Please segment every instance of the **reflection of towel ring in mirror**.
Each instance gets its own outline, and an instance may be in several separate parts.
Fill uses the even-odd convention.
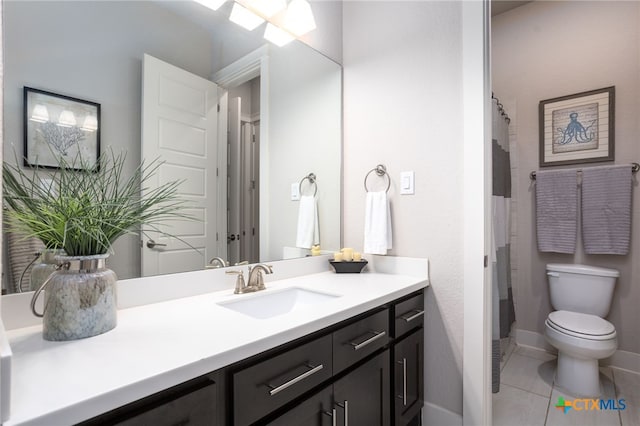
[[[380,164],[374,168],[372,169],[365,175],[364,182],[365,191],[370,192],[368,188],[367,187],[367,179],[372,172],[375,172],[378,176],[382,177],[386,175],[388,183],[385,192],[388,192],[390,188],[391,181],[389,176],[384,165]]]
[[[310,185],[314,185],[314,192],[313,196],[315,197],[317,194],[317,190],[316,175],[313,173],[308,173],[310,174],[306,176],[300,181],[299,186],[299,191],[302,196],[302,184],[304,180],[308,180]]]

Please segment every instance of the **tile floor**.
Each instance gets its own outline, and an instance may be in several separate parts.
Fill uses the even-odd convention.
[[[555,355],[539,350],[514,344],[507,341],[505,353],[501,365],[501,379],[500,392],[493,395],[493,426],[527,426],[531,425],[550,426],[568,425],[583,426],[640,426],[640,375],[625,370],[609,367],[601,368],[601,381],[603,385],[603,399],[624,399],[627,407],[623,410],[577,411],[572,409],[565,413],[555,407],[559,396],[563,396],[570,401],[574,399],[554,387]]]

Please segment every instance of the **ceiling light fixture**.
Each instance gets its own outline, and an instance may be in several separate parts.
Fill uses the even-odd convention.
[[[85,131],[92,132],[97,130],[98,126],[97,117],[93,115],[90,115],[86,116],[82,126],[81,129]]]
[[[72,111],[68,110],[63,110],[59,117],[57,125],[61,127],[72,127],[76,125],[76,119]]]
[[[280,47],[285,45],[296,38],[286,31],[270,23],[268,23],[264,34],[264,38],[269,41]]]
[[[248,7],[256,12],[261,15],[267,18],[271,18],[279,12],[287,8],[287,4],[286,0],[250,0],[246,3]]]
[[[193,0],[208,8],[214,10],[214,11],[219,9],[227,0]]]
[[[292,0],[289,4],[284,19],[284,23],[283,27],[288,31],[297,36],[303,35],[316,28],[316,24],[310,4],[305,0]]]
[[[44,123],[49,121],[49,116],[48,111],[45,105],[41,104],[36,104],[34,107],[30,120],[36,122],[40,123]]]
[[[237,3],[234,3],[232,11],[229,19],[233,22],[245,28],[250,31],[254,29],[264,22],[265,20],[251,11]]]

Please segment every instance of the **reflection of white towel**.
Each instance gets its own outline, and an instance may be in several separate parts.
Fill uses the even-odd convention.
[[[380,191],[378,192],[367,192],[366,196],[365,215],[364,248],[364,253],[386,255],[388,249],[392,249],[392,237],[390,207],[386,191]]]
[[[318,217],[317,202],[315,196],[306,196],[304,195],[300,197],[299,205],[298,224],[297,232],[296,247],[303,248],[310,248],[314,245],[319,244],[319,232]]]

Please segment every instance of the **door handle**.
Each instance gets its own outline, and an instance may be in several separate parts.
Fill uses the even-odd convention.
[[[404,357],[402,361],[397,361],[398,364],[402,365],[403,369],[403,391],[402,395],[398,395],[398,399],[399,398],[403,400],[403,405],[406,406],[407,404],[407,361]]]
[[[328,416],[332,418],[332,426],[337,426],[336,413],[336,409],[334,408],[330,411],[332,412],[326,411],[324,411],[323,414]]]
[[[342,403],[337,403],[335,404],[344,410],[344,426],[348,426],[348,420],[349,416],[348,411],[348,400],[343,400],[345,401],[341,404]]]
[[[164,243],[156,243],[154,240],[150,239],[146,244],[148,248],[153,249],[157,247],[165,247],[168,245]]]

